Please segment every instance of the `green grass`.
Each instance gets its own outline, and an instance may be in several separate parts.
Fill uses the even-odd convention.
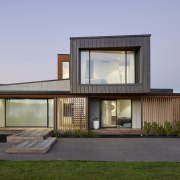
[[[26,179],[26,180],[30,179],[34,180],[35,179],[52,179],[50,180],[59,179],[76,179],[94,180],[99,179],[107,180],[118,179],[128,180],[135,179],[139,180],[154,179],[160,179],[167,180],[180,179],[180,163],[169,163],[165,162],[161,163],[154,163],[146,162],[134,163],[112,162],[103,162],[81,161],[0,161],[0,180],[7,179]]]

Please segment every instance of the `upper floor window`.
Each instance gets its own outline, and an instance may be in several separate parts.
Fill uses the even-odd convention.
[[[85,50],[81,51],[81,75],[80,73],[81,80],[81,84],[122,84],[135,83],[135,52],[133,51],[122,51],[102,50]]]
[[[62,79],[69,79],[69,62],[62,62]]]

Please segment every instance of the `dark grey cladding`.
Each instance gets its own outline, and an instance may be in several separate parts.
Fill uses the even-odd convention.
[[[71,61],[70,68],[71,66],[70,81],[70,92],[75,94],[84,93],[90,94],[101,93],[127,93],[125,94],[134,93],[150,93],[150,36],[152,36],[148,34],[146,35],[137,35],[121,36],[87,37],[70,38]],[[80,84],[80,49],[95,49],[118,50],[132,50],[136,51],[135,76],[136,80],[136,84],[105,84],[101,85],[97,84]]]

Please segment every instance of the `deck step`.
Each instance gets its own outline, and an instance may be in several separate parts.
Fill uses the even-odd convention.
[[[10,143],[16,143],[20,142],[25,141],[43,140],[50,136],[51,135],[51,131],[53,130],[38,130],[34,129],[36,130],[27,130],[11,135],[7,136],[7,142]]]
[[[12,147],[6,149],[6,152],[9,153],[47,153],[49,149],[53,146],[56,141],[57,138],[55,137],[49,137],[45,140],[27,140],[20,143],[18,143]]]

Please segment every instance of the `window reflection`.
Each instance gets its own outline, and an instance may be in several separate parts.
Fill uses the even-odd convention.
[[[6,101],[6,126],[14,127],[12,126],[19,127],[47,127],[49,123],[49,127],[53,127],[54,125],[54,100],[52,99],[46,100],[48,99],[9,99],[7,100]]]
[[[120,84],[131,83],[135,83],[135,60],[134,56],[135,56],[133,51],[119,51],[91,50],[92,51],[87,50],[85,51],[81,51],[81,84]]]
[[[63,71],[62,75],[62,79],[69,79],[69,62],[62,62],[62,69],[63,67],[62,73]]]

